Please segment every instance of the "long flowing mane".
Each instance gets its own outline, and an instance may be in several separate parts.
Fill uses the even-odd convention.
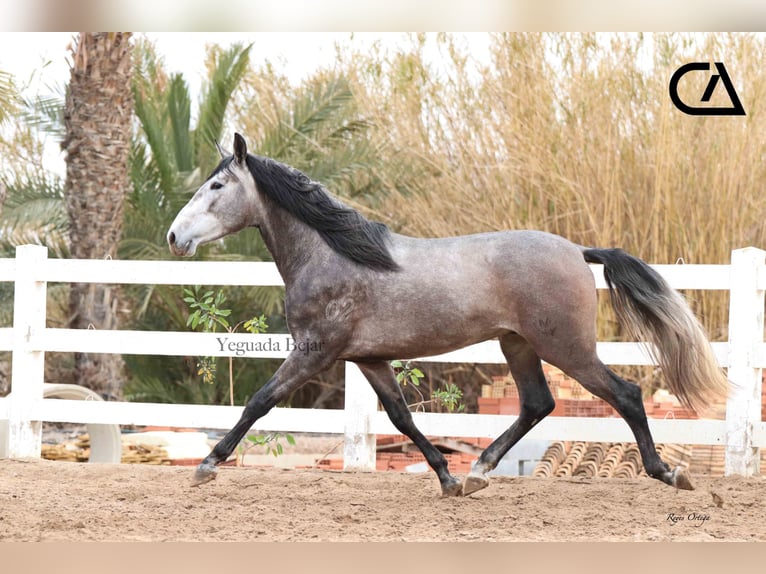
[[[267,157],[247,154],[246,164],[258,188],[277,204],[301,221],[317,231],[325,242],[336,252],[359,264],[376,270],[393,271],[399,268],[389,252],[388,245],[390,231],[385,224],[368,220],[361,213],[341,203],[329,194],[323,186],[298,170]],[[226,168],[234,158],[229,158],[221,163],[214,173]]]

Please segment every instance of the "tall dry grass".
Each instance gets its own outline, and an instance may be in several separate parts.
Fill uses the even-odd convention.
[[[491,63],[477,64],[460,38],[445,35],[438,38],[439,59],[428,55],[434,40],[416,36],[393,52],[347,54],[341,64],[354,79],[357,93],[370,116],[374,116],[389,153],[412,165],[407,185],[389,179],[386,199],[376,213],[401,232],[421,236],[442,236],[502,229],[532,228],[552,231],[584,245],[622,247],[651,263],[728,263],[732,248],[766,245],[763,221],[766,204],[761,188],[766,179],[766,117],[761,107],[766,89],[766,36],[745,34],[715,35],[617,35],[504,34],[491,36]],[[747,111],[747,117],[691,117],[674,108],[667,93],[670,76],[683,62],[696,61],[724,61]],[[708,292],[687,293],[714,339],[726,337],[728,295]],[[700,73],[681,82],[682,96],[688,103],[700,98],[710,76]],[[615,325],[602,325],[602,336],[616,335]]]
[[[425,237],[463,234],[491,230],[528,228],[548,230],[587,246],[620,246],[651,263],[728,263],[732,248],[766,245],[761,187],[766,178],[766,122],[762,105],[766,91],[766,34],[521,34],[489,35],[489,60],[477,61],[463,35],[411,36],[395,45],[362,50],[340,45],[335,69],[322,71],[316,78],[339,73],[348,78],[355,94],[358,113],[376,125],[369,136],[382,155],[378,177],[383,184],[378,197],[359,205],[400,232]],[[670,76],[681,64],[691,61],[724,61],[746,109],[746,117],[691,117],[676,110],[667,94]],[[272,66],[249,77],[235,106],[235,116],[260,140],[259,129],[279,122],[279,113],[296,92]],[[728,301],[726,293],[694,292],[687,294],[714,339],[726,338]],[[701,96],[709,76],[703,73],[688,76],[681,84],[681,96],[690,103]],[[612,316],[606,311],[601,337],[617,336]]]
[[[732,248],[766,245],[762,220],[766,205],[760,186],[766,181],[766,115],[762,109],[766,87],[766,36],[745,34],[597,34],[491,34],[488,60],[473,58],[472,45],[459,35],[409,36],[394,47],[379,45],[362,50],[340,45],[334,69],[321,71],[311,82],[336,75],[346,76],[355,94],[354,113],[375,125],[366,137],[381,155],[374,164],[381,187],[378,196],[345,199],[400,232],[425,237],[457,235],[492,230],[530,228],[555,232],[585,246],[620,246],[651,263],[728,263]],[[747,111],[747,117],[690,117],[673,108],[668,93],[669,78],[680,65],[692,61],[724,61]],[[235,105],[235,120],[252,138],[261,139],[284,120],[283,114],[300,90],[287,82],[276,67],[267,66],[248,77]],[[685,293],[715,341],[727,338],[728,294],[721,292],[695,291]],[[429,377],[459,384],[469,404],[476,391],[468,381],[505,371],[485,366],[449,372],[430,365]],[[598,327],[601,341],[623,337],[604,292]],[[680,86],[685,101],[692,102],[703,94],[709,75],[688,76]],[[648,395],[660,384],[655,371],[624,368],[626,376],[641,379]]]

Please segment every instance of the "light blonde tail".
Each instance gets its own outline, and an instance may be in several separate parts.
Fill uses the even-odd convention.
[[[636,340],[644,340],[652,344],[652,357],[662,369],[671,392],[679,398],[683,405],[699,413],[706,411],[714,401],[726,397],[728,390],[728,380],[718,364],[703,328],[680,293],[670,287],[658,273],[645,263],[620,249],[584,249],[583,252],[586,262],[603,264],[605,278],[609,288],[612,302],[619,320]]]

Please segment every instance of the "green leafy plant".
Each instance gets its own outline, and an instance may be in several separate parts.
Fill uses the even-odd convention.
[[[413,366],[410,361],[403,362],[399,360],[395,360],[390,363],[396,373],[396,379],[399,384],[403,386],[410,384],[416,387],[420,387],[420,382],[424,377],[424,373],[419,369]]]
[[[390,363],[395,372],[397,382],[403,387],[410,386],[419,396],[421,400],[409,406],[419,410],[423,409],[427,404],[435,405],[446,408],[448,412],[460,412],[464,410],[465,406],[462,402],[463,393],[455,384],[449,383],[443,388],[430,391],[431,400],[427,400],[421,390],[421,382],[425,377],[424,373],[409,361],[394,360]]]
[[[267,332],[268,327],[265,316],[263,314],[258,317],[253,318],[246,321],[242,325],[245,330],[252,334],[258,334]]]
[[[187,326],[191,325],[192,329],[196,329],[201,324],[204,332],[215,332],[217,324],[226,329],[230,327],[229,323],[226,317],[230,316],[232,310],[221,308],[226,299],[225,294],[220,290],[216,293],[210,290],[201,295],[199,293],[199,286],[195,286],[193,290],[189,289],[184,289],[184,300],[188,305],[192,312],[187,319]]]
[[[216,332],[219,326],[229,333],[234,333],[241,327],[252,334],[260,334],[266,332],[268,328],[266,318],[263,314],[240,322],[232,326],[227,318],[231,316],[231,309],[223,308],[227,298],[221,289],[216,292],[209,290],[201,294],[199,286],[196,286],[192,289],[184,288],[184,299],[191,311],[185,324],[193,329],[201,328],[203,332]],[[212,384],[216,381],[217,363],[215,357],[201,357],[197,363],[197,373],[205,383]],[[234,406],[234,394],[233,357],[228,357],[229,371],[229,384],[230,404]]]
[[[200,325],[203,332],[215,332],[218,325],[228,330],[229,324],[226,318],[231,314],[231,310],[221,308],[226,299],[222,290],[215,294],[210,290],[200,295],[198,285],[192,289],[184,289],[184,300],[192,311],[187,318],[186,325],[196,330]],[[197,373],[206,384],[214,384],[217,371],[217,363],[215,357],[200,357],[196,364]],[[233,390],[230,389],[230,399],[233,405]]]
[[[453,383],[448,383],[444,388],[435,390],[431,394],[434,400],[447,409],[448,412],[461,412],[465,410],[465,406],[462,402],[463,392]]]
[[[199,286],[195,286],[191,289],[184,289],[184,300],[191,311],[185,324],[193,329],[201,328],[203,332],[216,332],[217,328],[223,328],[229,333],[234,333],[241,327],[251,334],[260,334],[269,330],[266,318],[263,314],[237,323],[232,326],[227,318],[231,316],[231,310],[224,307],[227,298],[221,289],[216,292],[209,290],[201,294]],[[283,453],[282,437],[286,440],[288,444],[295,445],[295,438],[290,434],[278,432],[272,432],[262,435],[248,435],[237,449],[237,462],[241,463],[248,448],[254,446],[266,446],[266,454],[272,454],[276,457]],[[203,382],[212,384],[215,380],[216,374],[216,359],[212,357],[201,357],[197,363],[198,373],[202,378]],[[234,405],[234,388],[233,357],[228,357],[229,370],[230,404]]]
[[[266,454],[272,454],[275,458],[283,453],[283,444],[280,442],[283,437],[287,443],[294,446],[296,442],[293,436],[289,433],[275,432],[272,432],[261,435],[248,435],[246,438],[249,444],[248,446],[266,446]],[[245,450],[248,448],[246,445]]]

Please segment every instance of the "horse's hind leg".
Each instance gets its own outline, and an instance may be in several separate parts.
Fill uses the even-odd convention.
[[[639,386],[628,382],[618,376],[594,356],[586,366],[568,369],[560,365],[565,372],[580,382],[585,388],[611,405],[625,420],[633,432],[645,468],[648,475],[676,488],[690,490],[694,488],[686,472],[680,466],[673,470],[661,460],[650,432]]]
[[[463,488],[463,495],[468,495],[488,486],[489,480],[486,474],[495,468],[503,456],[532,428],[554,409],[555,403],[543,373],[540,358],[526,340],[516,334],[509,334],[500,338],[501,349],[508,363],[519,392],[520,402],[520,414],[512,426],[492,442],[480,456],[472,471],[466,478]]]
[[[394,373],[389,363],[385,362],[356,363],[372,386],[391,420],[398,430],[410,438],[420,450],[436,473],[440,482],[443,496],[458,496],[461,492],[461,483],[449,473],[448,464],[444,456],[415,426]]]

